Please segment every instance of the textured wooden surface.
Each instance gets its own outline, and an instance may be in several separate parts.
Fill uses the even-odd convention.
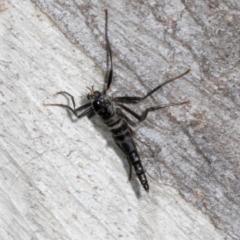
[[[225,2],[203,1],[196,3],[186,1],[154,2],[137,1],[113,3],[102,1],[86,3],[82,1],[40,1],[10,1],[0,1],[0,96],[1,100],[0,125],[0,148],[1,152],[0,169],[1,192],[0,196],[0,239],[167,239],[240,239],[239,230],[240,224],[239,185],[239,102],[239,3],[232,1]],[[175,107],[150,114],[147,120],[136,127],[136,139],[149,177],[151,191],[147,196],[135,178],[131,183],[127,182],[127,166],[125,157],[114,144],[109,133],[97,118],[73,121],[64,109],[43,107],[42,102],[67,102],[66,98],[53,96],[58,90],[65,90],[75,95],[78,105],[86,102],[87,87],[93,86],[101,90],[105,69],[104,12],[106,6],[109,10],[109,37],[112,44],[114,59],[114,83],[111,90],[114,96],[133,93],[142,95],[161,82],[179,74],[191,67],[192,71],[185,77],[170,84],[134,109],[139,112],[148,106],[190,99],[191,103],[187,106]]]

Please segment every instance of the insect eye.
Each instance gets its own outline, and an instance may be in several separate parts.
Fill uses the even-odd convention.
[[[99,91],[94,91],[94,95],[95,99],[100,97],[101,95]]]

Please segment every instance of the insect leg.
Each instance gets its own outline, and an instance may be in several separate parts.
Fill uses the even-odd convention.
[[[128,181],[131,181],[132,175],[132,164],[129,158],[127,156],[127,160],[129,165],[129,174]]]
[[[112,82],[113,71],[112,62],[112,53],[110,43],[108,37],[108,11],[109,10],[105,9],[105,31],[106,49],[106,53],[107,71],[105,77],[105,84],[104,89],[104,93],[105,95],[108,89],[109,89]],[[110,61],[110,68],[109,65],[109,59]]]
[[[120,108],[117,108],[117,112],[129,125],[134,126],[137,124],[133,121],[124,113],[122,111]],[[134,134],[133,130],[130,128],[129,129],[131,130],[132,134]]]
[[[127,112],[131,114],[134,117],[141,122],[145,120],[149,112],[164,108],[177,105],[180,105],[185,104],[190,102],[188,101],[183,101],[185,102],[176,103],[167,105],[151,107],[148,108],[140,115],[134,112],[134,111],[127,107],[121,104],[117,104],[123,109]]]
[[[73,109],[75,109],[75,101],[73,96],[67,92],[65,91],[59,91],[61,92],[57,92],[55,95],[61,94],[65,95],[64,94],[69,96],[71,98],[73,105]]]
[[[152,90],[147,94],[144,97],[130,96],[117,97],[113,98],[113,101],[118,102],[129,104],[135,104],[145,99],[161,88],[165,85],[179,78],[180,78],[185,75],[191,70],[189,68],[188,70],[178,76],[168,80],[163,83],[162,83]]]
[[[72,112],[77,118],[80,118],[88,114],[94,110],[90,107],[91,105],[91,103],[86,103],[88,104],[83,105],[76,109],[74,109],[67,105],[61,104],[44,104],[44,106],[56,106],[65,108]],[[87,108],[89,108],[82,113],[78,115],[77,112],[84,109]]]
[[[127,159],[129,166],[129,174],[128,181],[130,181],[132,176],[132,165],[131,161],[127,155]],[[120,144],[116,143],[119,148],[124,152],[124,149],[122,148]]]

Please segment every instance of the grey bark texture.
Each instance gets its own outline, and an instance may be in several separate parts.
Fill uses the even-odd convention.
[[[0,203],[1,239],[182,239],[240,239],[240,185],[239,181],[240,131],[239,111],[240,99],[240,64],[239,60],[240,20],[240,1],[127,1],[31,0],[21,1],[0,1],[0,79],[1,119],[0,145],[1,155],[0,166],[1,196]],[[128,167],[125,157],[113,142],[110,133],[97,117],[76,121],[63,109],[55,107],[44,107],[43,103],[68,103],[67,99],[61,96],[54,97],[55,93],[61,90],[69,92],[76,97],[77,106],[86,103],[87,86],[102,90],[106,64],[104,29],[104,8],[109,10],[109,37],[113,51],[114,79],[111,89],[111,96],[134,95],[142,96],[160,83],[180,74],[190,67],[191,73],[167,85],[139,105],[130,107],[140,114],[146,107],[191,100],[189,104],[171,107],[150,113],[145,121],[136,126],[134,136],[150,182],[150,193],[146,195],[135,176],[130,185],[127,181]]]

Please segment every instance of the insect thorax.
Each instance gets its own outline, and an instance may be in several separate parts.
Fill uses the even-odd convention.
[[[101,118],[106,119],[110,118],[114,113],[114,109],[112,101],[106,96],[100,96],[100,97],[92,101],[92,106],[95,113],[101,117]]]

